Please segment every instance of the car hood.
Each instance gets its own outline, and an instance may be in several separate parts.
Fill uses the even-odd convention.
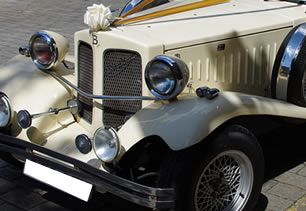
[[[227,2],[205,7],[156,18],[152,18],[148,20],[144,20],[124,24],[116,28],[123,31],[141,33],[164,45],[165,51],[185,47],[221,40],[254,34],[288,27],[292,27],[304,21],[305,19],[305,6],[293,3],[281,1],[247,0],[232,0]]]

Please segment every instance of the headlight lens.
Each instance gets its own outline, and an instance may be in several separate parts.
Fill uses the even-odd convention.
[[[0,127],[4,127],[8,126],[9,122],[10,124],[11,116],[11,110],[8,98],[4,95],[0,95]]]
[[[162,55],[156,57],[151,61],[150,61],[146,67],[145,73],[145,77],[146,83],[148,87],[152,94],[161,99],[171,99],[176,97],[185,87],[188,81],[189,77],[189,72],[188,68],[184,62],[178,58]]]
[[[120,149],[120,146],[118,138],[116,133],[114,129],[112,128],[109,129],[99,128],[95,133],[93,141],[93,147],[96,154],[98,158],[102,160],[104,162],[112,162],[116,158],[119,153]]]
[[[58,56],[58,52],[55,41],[50,35],[44,32],[38,32],[32,36],[30,40],[29,47],[31,56],[35,64],[39,69],[46,70],[51,69],[55,64],[57,60]]]
[[[148,77],[153,89],[159,94],[164,95],[170,94],[174,89],[176,81],[173,73],[169,65],[163,62],[162,62],[157,61],[152,64],[150,69],[148,72]]]

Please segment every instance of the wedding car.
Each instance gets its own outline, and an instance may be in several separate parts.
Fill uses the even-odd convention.
[[[143,206],[158,210],[232,210],[252,210],[256,205],[264,179],[264,157],[258,135],[277,124],[289,121],[306,119],[306,14],[306,8],[303,1],[252,0],[132,0],[123,8],[119,17],[115,17],[109,7],[95,4],[87,8],[84,19],[89,28],[74,33],[74,56],[67,54],[70,45],[62,35],[51,31],[40,31],[33,34],[26,45],[19,48],[20,54],[0,66],[0,154],[3,159],[20,162],[24,167],[24,174],[88,202],[94,191],[102,194],[107,192]]]

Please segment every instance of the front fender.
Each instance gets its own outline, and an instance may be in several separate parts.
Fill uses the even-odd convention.
[[[168,145],[173,150],[180,150],[196,144],[206,137],[219,126],[228,120],[235,117],[245,115],[271,115],[306,119],[306,108],[300,107],[287,102],[264,97],[231,92],[221,92],[218,97],[211,100],[204,98],[199,98],[195,96],[188,96],[180,97],[177,101],[165,104],[158,102],[153,103],[135,114],[118,132],[119,138],[126,151],[137,142],[149,136],[156,135],[161,137]]]
[[[49,108],[59,108],[66,107],[66,103],[68,99],[71,99],[73,91],[47,73],[36,68],[31,59],[23,56],[16,56],[0,67],[0,91],[6,94],[10,101],[14,114],[15,121],[13,121],[12,130],[13,135],[23,139],[32,141],[33,142],[40,142],[41,137],[37,137],[37,134],[50,134],[51,131],[56,131],[56,128],[74,121],[74,119],[70,112],[62,112],[57,115],[48,115],[34,120],[31,128],[22,131],[16,124],[16,115],[19,110],[26,109],[32,114],[44,112],[48,111]],[[66,69],[63,65],[59,65],[59,67],[54,70],[66,77],[70,77],[71,81],[73,77],[74,71]],[[40,131],[34,134],[28,131]]]

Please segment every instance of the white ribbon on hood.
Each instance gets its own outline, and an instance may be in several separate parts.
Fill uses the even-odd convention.
[[[84,16],[84,23],[88,25],[90,27],[91,31],[95,32],[101,30],[106,30],[110,25],[112,20],[114,20],[110,8],[105,6],[101,4],[100,5],[94,4],[91,6],[87,7],[87,10]]]

